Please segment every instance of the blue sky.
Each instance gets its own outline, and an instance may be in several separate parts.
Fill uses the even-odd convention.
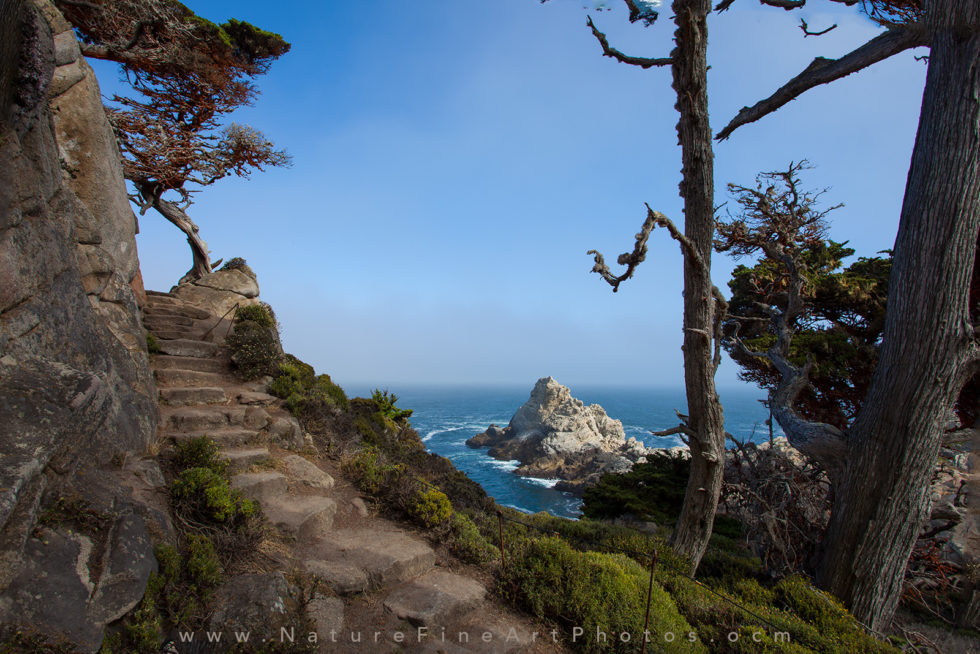
[[[293,155],[294,167],[221,182],[199,193],[190,211],[216,259],[243,256],[258,273],[263,298],[278,312],[285,347],[343,385],[392,388],[415,383],[531,384],[550,374],[566,384],[682,386],[681,321],[681,255],[664,233],[654,237],[647,261],[617,295],[593,273],[587,249],[600,249],[610,261],[628,248],[645,215],[644,202],[683,223],[677,188],[681,170],[669,69],[645,71],[606,59],[588,30],[583,0],[451,0],[285,3],[189,0],[187,6],[218,23],[232,16],[281,33],[294,47],[258,81],[262,94],[255,105],[232,116],[261,130]],[[818,167],[804,178],[810,187],[831,187],[826,200],[847,205],[831,215],[831,235],[866,256],[893,245],[925,77],[925,66],[906,53],[829,86],[815,89],[761,122],[742,128],[715,149],[717,204],[727,201],[726,182],[751,183],[755,175],[805,157]],[[719,131],[740,108],[766,96],[819,56],[837,57],[874,36],[878,28],[852,8],[817,0],[804,12],[787,12],[744,0],[710,21],[711,126]],[[190,253],[180,232],[156,214],[141,217],[140,256],[147,288],[167,290],[190,266]],[[673,44],[668,11],[651,29],[629,24],[619,3],[610,11],[590,12],[616,48],[641,56],[667,56]],[[724,291],[735,261],[715,255],[714,280]],[[736,365],[726,359],[717,376],[720,388],[739,387]],[[797,26],[803,16],[814,30],[838,22],[839,28],[824,37],[805,39]],[[105,94],[121,87],[111,66],[97,65]]]

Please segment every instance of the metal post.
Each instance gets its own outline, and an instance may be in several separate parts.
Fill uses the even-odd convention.
[[[650,575],[648,589],[648,593],[646,605],[646,612],[643,633],[643,641],[641,650],[641,654],[645,654],[647,647],[647,634],[650,616],[650,608],[652,597],[653,580],[655,568],[658,558],[658,553],[655,547],[651,556],[650,571]]]
[[[499,530],[500,549],[501,555],[501,563],[503,569],[506,565],[505,552],[503,530],[503,515],[501,510],[497,510]]]

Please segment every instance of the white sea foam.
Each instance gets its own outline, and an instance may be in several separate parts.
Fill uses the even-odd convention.
[[[561,479],[546,479],[530,477],[523,477],[524,480],[533,484],[549,488],[553,488]]]
[[[516,460],[503,461],[494,459],[491,459],[486,462],[491,466],[506,471],[512,471],[518,468],[520,464],[520,462]]]

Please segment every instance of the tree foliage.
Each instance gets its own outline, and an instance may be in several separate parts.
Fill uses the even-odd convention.
[[[826,237],[826,215],[838,207],[820,210],[817,204],[824,192],[801,192],[797,186],[799,173],[806,168],[806,162],[791,165],[787,172],[761,174],[754,189],[729,183],[729,188],[743,212],[735,221],[718,223],[717,249],[737,257],[764,252],[755,266],[738,265],[729,284],[732,295],[726,329],[725,349],[742,368],[740,377],[773,392],[782,380],[779,372],[767,359],[748,355],[745,350],[763,352],[774,345],[777,337],[770,328],[770,316],[787,310],[791,272],[786,259],[792,260],[802,278],[800,311],[791,320],[792,337],[788,359],[794,366],[803,367],[810,360],[809,384],[800,391],[793,408],[805,418],[844,429],[855,416],[868,387],[877,359],[877,344],[883,329],[891,256],[863,257],[844,268],[844,260],[854,255],[856,251]]]
[[[175,0],[104,0],[99,4],[57,0],[58,5],[80,34],[84,55],[119,62],[135,96],[115,96],[107,110],[122,151],[125,176],[136,188],[132,198],[146,211],[153,207],[187,234],[195,262],[188,276],[194,278],[212,271],[209,252],[194,223],[185,212],[196,187],[205,187],[228,175],[247,177],[253,170],[289,165],[289,156],[253,127],[225,122],[229,113],[253,102],[258,93],[252,78],[266,72],[273,61],[288,51],[290,46],[280,36],[234,18],[220,25],[199,17]],[[173,201],[163,198],[169,191],[177,194]]]

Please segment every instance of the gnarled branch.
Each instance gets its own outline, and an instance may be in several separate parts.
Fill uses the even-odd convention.
[[[817,58],[801,73],[795,77],[769,97],[750,107],[744,107],[726,127],[715,136],[716,140],[725,140],[740,126],[756,121],[778,109],[811,88],[837,80],[865,68],[905,50],[920,46],[928,45],[927,32],[917,24],[893,27],[840,59]]]
[[[587,23],[596,38],[602,47],[604,56],[610,57],[620,62],[640,67],[644,69],[661,66],[668,66],[672,64],[672,58],[650,58],[638,57],[627,55],[616,49],[611,47],[605,34],[599,31],[589,16]]]

